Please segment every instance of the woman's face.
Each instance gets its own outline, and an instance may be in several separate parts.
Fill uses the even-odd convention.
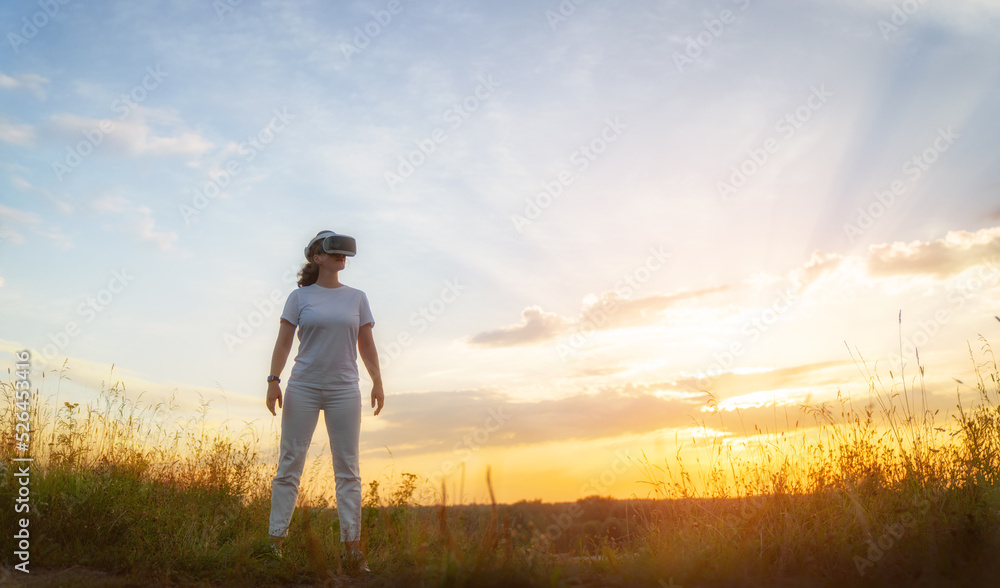
[[[346,268],[346,256],[342,254],[329,254],[321,251],[314,256],[314,260],[321,268],[325,267],[332,270],[340,270]]]

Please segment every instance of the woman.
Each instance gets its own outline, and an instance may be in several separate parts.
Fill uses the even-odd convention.
[[[286,534],[297,498],[300,479],[319,413],[323,411],[329,437],[335,475],[337,508],[346,559],[363,571],[369,571],[360,549],[361,483],[359,472],[359,441],[361,417],[361,397],[357,359],[359,352],[372,381],[371,402],[377,416],[383,407],[384,397],[377,354],[372,333],[374,321],[365,292],[340,283],[337,275],[346,266],[346,256],[355,256],[356,246],[354,238],[329,231],[320,231],[304,250],[307,261],[300,272],[299,287],[288,295],[281,317],[279,331],[272,357],[266,401],[267,408],[275,415],[275,403],[282,408],[280,454],[276,475],[273,480],[269,531],[276,553]],[[299,332],[299,347],[283,397],[279,378],[289,355],[296,327]]]

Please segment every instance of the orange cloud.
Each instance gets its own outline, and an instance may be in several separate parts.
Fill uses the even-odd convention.
[[[544,312],[539,306],[531,306],[522,311],[522,322],[516,325],[512,325],[494,330],[482,332],[472,336],[469,341],[473,344],[488,347],[502,347],[523,345],[547,341],[556,337],[568,327],[571,322],[555,313]]]
[[[729,286],[711,288],[665,295],[658,294],[636,298],[627,298],[616,291],[605,292],[585,305],[578,316],[571,318],[543,311],[538,305],[523,309],[521,323],[475,334],[468,339],[470,344],[487,347],[505,347],[541,343],[552,340],[583,325],[602,330],[638,325],[649,324],[656,314],[681,302],[728,290]]]
[[[929,242],[915,241],[909,243],[899,242],[888,244],[871,246],[868,267],[870,273],[874,276],[883,276],[913,274],[926,274],[941,278],[946,278],[983,263],[995,263],[1000,255],[1000,226],[974,232],[962,231],[949,231],[944,238]]]

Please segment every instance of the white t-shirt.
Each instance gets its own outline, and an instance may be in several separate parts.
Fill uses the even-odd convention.
[[[360,326],[374,322],[367,298],[363,291],[345,285],[335,288],[328,288],[314,284],[292,290],[287,299],[281,317],[298,327],[299,347],[290,376],[290,380],[319,387],[337,386],[358,383],[359,379],[357,360],[357,339]]]

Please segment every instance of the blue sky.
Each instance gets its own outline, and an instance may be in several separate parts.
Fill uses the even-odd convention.
[[[262,400],[279,313],[310,237],[323,228],[354,235],[360,247],[340,279],[369,293],[386,378],[387,408],[377,423],[366,416],[363,444],[374,473],[393,449],[400,468],[424,471],[442,462],[441,451],[501,405],[516,415],[478,451],[472,466],[528,463],[506,469],[509,497],[578,498],[574,481],[600,465],[563,466],[561,459],[591,442],[594,456],[659,445],[700,409],[699,378],[724,399],[777,390],[775,397],[822,399],[857,375],[843,342],[888,359],[899,339],[898,312],[904,311],[903,336],[925,334],[921,358],[936,365],[942,406],[951,406],[945,382],[967,369],[965,341],[996,332],[1000,207],[997,3],[868,1],[450,2],[4,2],[0,14],[5,40],[0,69],[0,350],[34,349],[37,370],[55,370],[67,357],[73,380],[59,393],[86,401],[111,371],[148,401],[178,393],[183,410],[193,410],[199,394],[216,399],[220,417],[269,423]],[[602,400],[653,415],[633,423],[627,411],[605,420]],[[540,471],[553,478],[542,491],[526,485]],[[936,329],[919,327],[943,310],[950,314]],[[739,376],[765,371],[775,380],[743,382]],[[609,493],[629,494],[624,481]]]

